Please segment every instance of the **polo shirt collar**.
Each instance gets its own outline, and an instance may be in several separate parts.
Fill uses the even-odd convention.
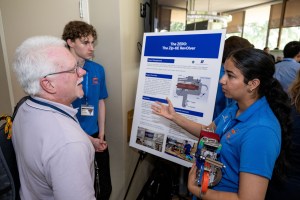
[[[70,106],[67,106],[62,104],[47,100],[47,99],[42,98],[35,96],[31,96],[32,98],[37,100],[40,101],[50,104],[59,108],[65,111],[66,112],[75,119],[77,119],[76,116],[76,115],[78,111],[78,110]],[[37,107],[41,109],[48,110],[52,110],[56,112],[57,112],[56,110],[52,109],[52,108],[37,104],[31,101],[29,101],[33,103],[29,103],[32,105],[34,104],[36,108]]]
[[[250,117],[256,113],[256,112],[260,107],[265,106],[268,104],[265,96],[263,96],[263,97],[259,99],[255,102],[242,113],[236,118],[237,120],[242,122],[247,121]],[[238,110],[238,107],[236,103],[236,107]]]

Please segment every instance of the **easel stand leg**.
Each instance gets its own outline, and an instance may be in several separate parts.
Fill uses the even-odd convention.
[[[128,194],[130,188],[134,177],[137,169],[140,162],[141,161],[144,159],[147,154],[147,153],[143,151],[139,151],[139,158],[137,162],[132,176],[130,181],[125,195],[123,200],[126,200],[126,198]]]

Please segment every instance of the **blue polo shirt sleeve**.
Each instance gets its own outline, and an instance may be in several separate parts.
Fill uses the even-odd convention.
[[[240,160],[240,172],[244,172],[262,176],[271,179],[272,174],[274,165],[277,158],[280,152],[281,144],[281,136],[276,133],[271,127],[262,126],[254,127],[249,129],[248,133],[242,139],[240,149],[241,153]]]
[[[100,70],[100,74],[99,72],[100,80],[100,87],[99,100],[104,99],[106,99],[108,96],[108,94],[106,86],[105,71],[103,67],[101,65]]]

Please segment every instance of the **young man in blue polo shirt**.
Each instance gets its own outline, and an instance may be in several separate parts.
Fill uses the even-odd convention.
[[[103,66],[91,60],[94,55],[94,43],[97,38],[97,33],[93,26],[82,21],[71,21],[65,26],[62,38],[66,41],[71,53],[74,55],[77,60],[79,66],[86,70],[86,74],[82,83],[84,93],[84,97],[76,100],[72,103],[74,108],[78,108],[77,117],[83,130],[88,134],[90,139],[96,150],[95,159],[100,170],[100,195],[96,198],[105,200],[109,198],[112,188],[111,183],[109,163],[109,154],[104,135],[105,135],[105,104],[104,100],[108,97],[105,80],[105,72]]]

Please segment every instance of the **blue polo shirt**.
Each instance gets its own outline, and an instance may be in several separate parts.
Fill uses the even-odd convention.
[[[237,103],[231,105],[224,110],[214,121],[217,127],[216,131],[221,137],[221,141],[222,147],[220,155],[220,161],[227,167],[222,169],[222,174],[223,176],[219,184],[212,188],[215,190],[233,192],[237,193],[239,184],[239,173],[244,172],[266,177],[267,179],[271,178],[274,165],[277,158],[280,152],[281,142],[281,129],[278,121],[271,109],[265,97],[263,97],[254,103],[246,110],[236,118],[236,113],[238,109]]]
[[[90,60],[86,60],[83,67],[86,71],[86,75],[85,75],[82,83],[82,87],[84,92],[84,97],[80,99],[76,99],[72,104],[74,108],[79,108],[77,115],[78,120],[82,128],[87,134],[91,135],[96,133],[99,131],[98,122],[99,100],[107,98],[108,96],[105,79],[105,72],[103,66]],[[94,106],[94,116],[81,116],[81,105],[90,105]]]
[[[295,79],[297,74],[300,69],[300,65],[295,59],[289,58],[284,58],[283,60],[275,65],[275,71],[274,76],[281,84],[284,90],[287,92],[289,87],[291,84]]]

